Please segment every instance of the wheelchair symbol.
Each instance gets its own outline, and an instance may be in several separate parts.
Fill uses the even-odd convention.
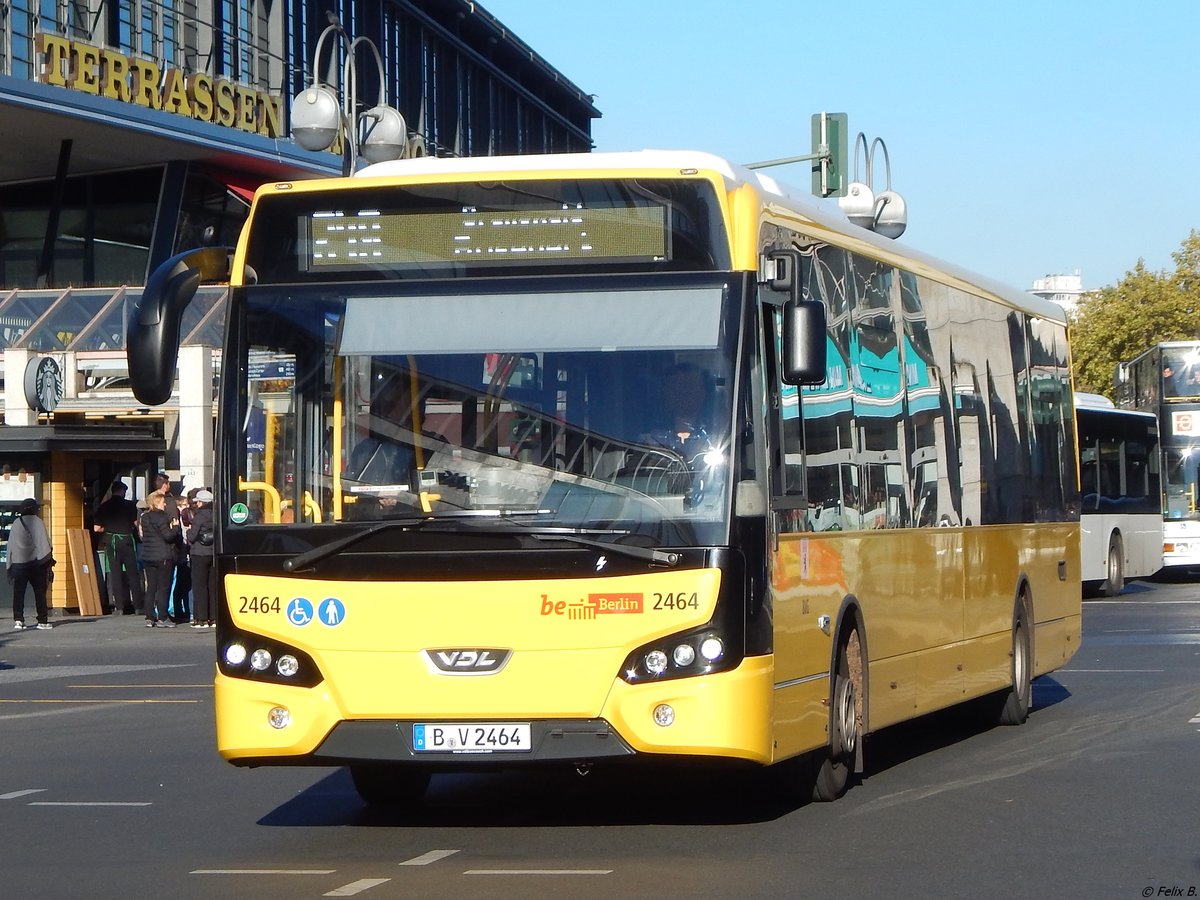
[[[310,601],[305,598],[298,597],[289,602],[287,609],[287,618],[294,625],[298,627],[302,627],[310,623],[313,619],[313,607]]]

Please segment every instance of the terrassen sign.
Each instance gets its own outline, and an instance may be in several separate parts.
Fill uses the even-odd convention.
[[[164,68],[154,62],[50,34],[38,33],[36,37],[37,81],[171,113],[272,138],[282,137],[282,98],[238,83],[216,78],[206,73],[186,74],[178,68]]]

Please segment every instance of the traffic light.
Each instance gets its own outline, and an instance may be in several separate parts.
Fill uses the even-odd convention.
[[[822,113],[812,115],[812,143],[813,153],[812,176],[812,191],[816,196],[825,197],[833,196],[840,197],[845,196],[847,188],[848,144],[848,118],[846,113]]]

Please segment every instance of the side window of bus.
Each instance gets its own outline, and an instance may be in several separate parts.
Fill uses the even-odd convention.
[[[1029,318],[1030,367],[1029,380],[1032,411],[1032,449],[1033,475],[1038,498],[1035,521],[1061,521],[1069,517],[1072,508],[1077,510],[1079,501],[1075,479],[1076,449],[1072,440],[1073,428],[1068,427],[1068,417],[1073,417],[1073,404],[1067,360],[1065,331],[1062,326],[1042,320]]]
[[[802,388],[802,397],[808,507],[805,528],[811,531],[839,531],[860,527],[859,510],[860,483],[854,457],[850,344],[850,298],[851,256],[846,251],[824,246],[816,254],[808,271],[805,292],[807,298],[820,300],[826,307],[828,332],[827,377],[824,384]]]
[[[896,281],[893,267],[856,255],[853,260],[854,292],[851,340],[851,355],[854,423],[858,441],[856,458],[862,490],[857,500],[860,527],[870,529],[905,527],[909,524],[907,486],[901,461],[904,456],[904,388],[901,376],[901,362],[893,309]]]
[[[904,274],[901,285],[901,302],[904,320],[906,400],[909,412],[907,439],[913,525],[920,527],[948,527],[963,524],[959,503],[961,468],[956,450],[955,401],[952,357],[954,353],[951,329],[955,313],[950,288],[922,277]]]

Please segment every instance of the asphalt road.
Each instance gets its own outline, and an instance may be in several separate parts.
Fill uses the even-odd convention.
[[[1137,584],[1116,599],[1085,603],[1083,648],[1063,671],[1035,682],[1035,709],[1023,727],[982,729],[966,714],[940,714],[882,732],[868,741],[866,776],[836,803],[791,807],[761,780],[703,772],[630,775],[539,773],[438,777],[423,807],[395,815],[373,812],[360,805],[344,769],[233,769],[215,753],[211,696],[213,632],[145,629],[139,619],[67,619],[50,632],[10,632],[0,618],[0,898],[301,898],[329,896],[384,898],[654,898],[882,897],[1127,898],[1200,894],[1200,584]]]

